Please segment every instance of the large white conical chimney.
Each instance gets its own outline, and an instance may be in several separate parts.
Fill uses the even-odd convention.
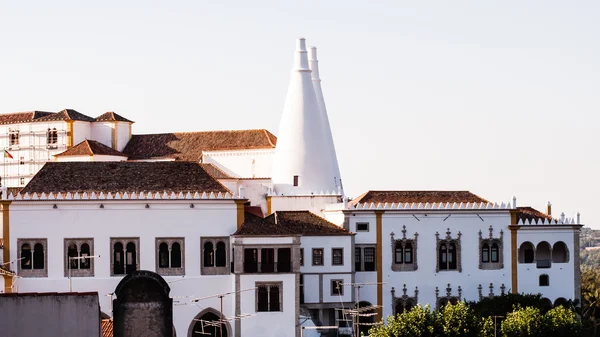
[[[325,132],[324,135],[325,146],[330,149],[332,158],[333,171],[336,182],[336,184],[340,186],[341,193],[343,194],[341,181],[341,177],[334,143],[330,125],[326,107],[321,85],[321,81],[319,71],[317,55],[317,48],[313,46],[314,47],[310,47],[310,57],[309,62],[312,73],[311,74],[312,80],[316,95],[322,124]]]
[[[327,191],[332,192],[341,191],[336,155],[331,138],[331,132],[322,115],[311,75],[308,58],[305,39],[300,37],[297,41],[297,47],[287,95],[279,128],[277,144],[273,161],[272,180],[275,195],[309,195]]]

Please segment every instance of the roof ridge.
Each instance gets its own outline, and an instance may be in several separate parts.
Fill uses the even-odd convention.
[[[238,132],[259,131],[265,131],[269,133],[270,133],[268,130],[263,128],[264,129],[231,129],[215,130],[193,131],[188,131],[168,132],[152,133],[136,134],[131,135],[133,136],[156,135],[180,134],[206,133],[230,132]]]

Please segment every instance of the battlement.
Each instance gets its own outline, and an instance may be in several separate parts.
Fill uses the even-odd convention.
[[[181,192],[180,193],[163,191],[162,193],[158,192],[141,192],[137,193],[134,191],[130,193],[126,192],[105,193],[103,192],[98,193],[94,192],[89,193],[85,192],[80,192],[73,193],[69,192],[63,193],[35,193],[31,194],[27,193],[23,194],[19,193],[15,195],[9,194],[7,200],[26,201],[66,200],[155,200],[195,200],[218,199],[224,200],[229,199],[242,199],[238,196],[228,192],[224,193],[220,192],[216,193],[212,192],[208,193],[205,192],[201,193],[197,192],[193,193],[189,192],[185,193]]]

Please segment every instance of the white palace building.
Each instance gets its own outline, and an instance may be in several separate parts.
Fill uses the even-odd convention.
[[[349,335],[354,328],[365,332],[371,324],[420,303],[438,308],[449,302],[473,301],[506,293],[541,293],[549,306],[580,297],[579,250],[580,220],[553,215],[549,204],[546,213],[517,205],[516,199],[497,204],[467,191],[369,191],[351,200],[345,197],[320,82],[315,47],[307,50],[304,38],[298,40],[290,83],[277,138],[267,130],[219,131],[132,135],[133,122],[111,111],[94,118],[69,109],[55,113],[38,111],[0,115],[1,143],[5,150],[2,173],[1,228],[0,253],[4,263],[2,286],[3,292],[99,292],[102,313],[112,316],[112,294],[122,277],[133,270],[150,270],[163,276],[168,282],[174,302],[174,326],[177,336],[201,336],[201,331],[220,337],[219,328],[204,324],[223,317],[222,336],[300,336],[302,325],[340,326],[319,331],[323,335]],[[222,303],[213,295],[226,293]]]

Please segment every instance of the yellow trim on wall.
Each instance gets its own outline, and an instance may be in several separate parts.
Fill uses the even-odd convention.
[[[3,235],[4,244],[3,255],[3,261],[4,265],[11,269],[10,263],[11,259],[10,252],[10,225],[9,208],[11,201],[2,200],[0,203],[2,215]],[[12,276],[4,275],[4,293],[12,293]]]
[[[74,121],[66,121],[67,125],[67,149],[69,149],[73,147],[74,140],[73,127]]]
[[[240,229],[245,220],[245,208],[244,206],[246,202],[245,200],[235,200],[237,208],[237,229]]]
[[[383,315],[382,309],[383,303],[383,248],[382,241],[383,243],[382,226],[382,216],[385,211],[375,211],[376,219],[376,234],[377,240],[376,249],[377,283],[377,303],[380,307],[376,309],[376,322],[382,321]]]
[[[266,198],[267,204],[267,215],[270,215],[272,212],[272,198],[271,196],[267,196]]]
[[[117,133],[118,124],[116,121],[114,124],[114,128],[112,128],[111,141],[111,146],[114,150],[118,150],[118,131]]]

